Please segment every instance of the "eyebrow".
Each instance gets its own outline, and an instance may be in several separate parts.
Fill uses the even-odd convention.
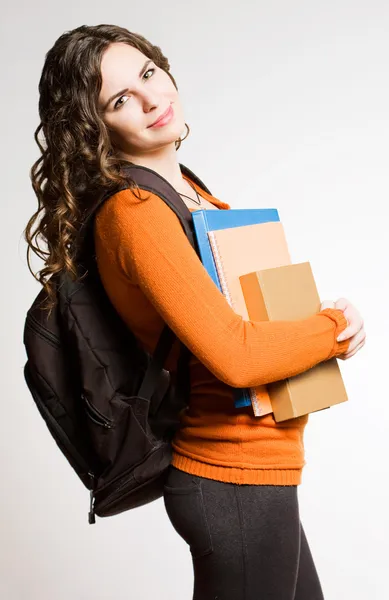
[[[107,101],[103,107],[103,111],[105,111],[113,100],[128,91],[128,87],[112,95]],[[139,77],[141,77],[148,65],[154,61],[150,59],[145,62],[145,63],[139,73]]]

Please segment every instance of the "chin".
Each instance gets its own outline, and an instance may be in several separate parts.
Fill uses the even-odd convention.
[[[179,137],[183,135],[183,131],[185,133],[186,129],[184,124],[182,127],[177,127],[177,124],[173,123],[172,122],[171,127],[166,127],[160,130],[159,131],[159,139],[164,141],[167,143],[172,143],[179,139]]]

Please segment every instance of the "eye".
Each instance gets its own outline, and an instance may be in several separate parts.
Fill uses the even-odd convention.
[[[125,95],[124,95],[120,97],[117,101],[114,106],[114,110],[116,110],[122,106],[123,104],[124,103],[120,104],[119,105],[119,101],[123,98],[127,96]]]
[[[145,77],[146,74],[150,72],[153,72],[154,74],[155,68],[151,68],[149,69],[144,73],[143,77]],[[147,79],[149,79],[148,77]]]
[[[117,100],[114,106],[114,110],[116,110],[125,104],[125,102],[120,104],[119,103],[120,100],[125,97],[129,97],[130,96],[123,95]],[[150,77],[146,77],[146,74],[150,72],[154,73],[155,69],[156,68],[150,68],[144,73],[143,78],[147,79],[146,80],[150,79]]]

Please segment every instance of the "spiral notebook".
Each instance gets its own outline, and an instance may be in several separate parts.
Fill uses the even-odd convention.
[[[216,231],[209,231],[208,236],[216,267],[222,291],[231,307],[246,320],[250,320],[239,277],[246,274],[266,269],[292,264],[282,223],[278,221],[250,225]],[[272,412],[272,408],[269,394],[265,385],[260,385],[249,389],[254,416],[262,416]]]

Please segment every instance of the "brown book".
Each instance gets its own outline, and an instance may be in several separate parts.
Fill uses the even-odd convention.
[[[250,320],[298,320],[317,314],[320,310],[321,303],[312,271],[310,263],[306,262],[262,270],[242,275],[240,281]],[[268,383],[267,388],[270,398],[275,420],[279,422],[324,409],[348,400],[347,394],[337,360],[333,357],[298,375],[276,382]]]

